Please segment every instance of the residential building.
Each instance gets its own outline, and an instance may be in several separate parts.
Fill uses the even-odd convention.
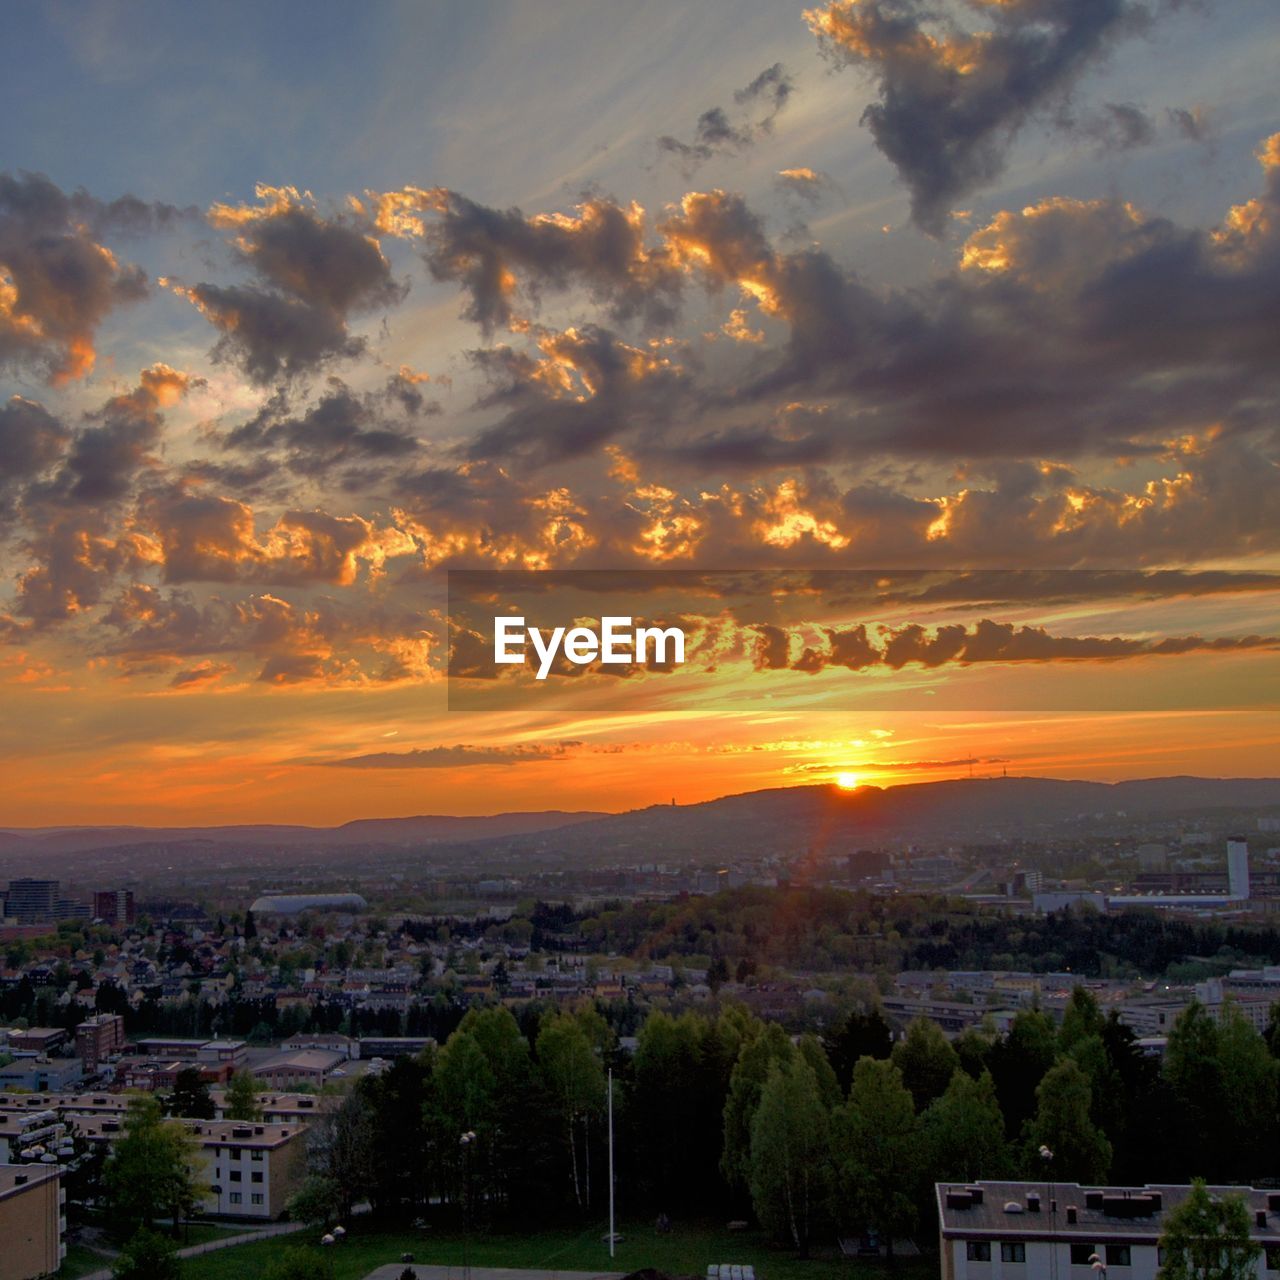
[[[210,1216],[271,1220],[281,1216],[305,1176],[304,1126],[293,1124],[276,1124],[222,1120],[175,1121],[186,1125],[198,1144],[199,1180],[207,1190],[200,1209]],[[113,1143],[125,1132],[124,1118],[93,1114],[76,1119],[77,1132],[89,1143]]]
[[[64,1239],[66,1224],[64,1214],[65,1194],[58,1169],[40,1164],[15,1166],[0,1164],[0,1263],[0,1280],[32,1280],[58,1272],[66,1253]]]
[[[1162,1263],[1160,1241],[1168,1215],[1191,1193],[1188,1185],[1156,1185],[1139,1188],[1083,1187],[1076,1183],[1002,1182],[940,1183],[935,1186],[939,1213],[942,1280],[1095,1280],[1094,1259],[1116,1280],[1154,1280]],[[1256,1267],[1257,1280],[1276,1280],[1280,1273],[1280,1192],[1233,1187],[1213,1187],[1212,1195],[1241,1194],[1247,1203],[1252,1238],[1263,1248]]]

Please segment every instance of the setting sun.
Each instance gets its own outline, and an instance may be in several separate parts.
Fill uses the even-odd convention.
[[[860,784],[859,775],[853,772],[841,772],[836,774],[835,779],[836,784],[840,789],[852,790],[857,788]]]

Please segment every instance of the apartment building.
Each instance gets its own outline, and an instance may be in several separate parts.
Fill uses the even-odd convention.
[[[65,1256],[65,1194],[58,1169],[42,1165],[0,1165],[0,1276],[0,1280],[32,1280],[57,1273]]]
[[[279,1217],[298,1190],[305,1175],[304,1126],[217,1120],[174,1121],[186,1125],[196,1140],[200,1167],[198,1178],[207,1190],[200,1210],[209,1216],[270,1221]],[[101,1114],[75,1116],[78,1134],[91,1143],[114,1143],[125,1133],[124,1118]]]
[[[1095,1280],[1095,1258],[1114,1280],[1154,1280],[1161,1264],[1160,1241],[1167,1216],[1192,1190],[1188,1185],[1160,1185],[1137,1188],[1083,1187],[1076,1183],[1000,1182],[965,1184],[937,1183],[942,1280]],[[1262,1249],[1257,1265],[1257,1280],[1280,1280],[1280,1192],[1234,1187],[1214,1187],[1213,1195],[1240,1194],[1246,1199],[1253,1236]]]

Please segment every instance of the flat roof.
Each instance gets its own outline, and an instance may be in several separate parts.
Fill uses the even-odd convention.
[[[40,1164],[10,1165],[0,1164],[0,1198],[22,1193],[53,1178],[57,1179],[59,1175],[58,1167]]]
[[[248,1148],[273,1148],[285,1145],[305,1130],[303,1125],[224,1120],[174,1121],[185,1125],[203,1146],[232,1146]],[[113,1141],[125,1132],[123,1120],[118,1117],[94,1115],[78,1120],[76,1126],[81,1136],[89,1140]]]
[[[1188,1184],[1149,1184],[1142,1187],[1084,1186],[1071,1182],[979,1181],[972,1183],[937,1183],[935,1187],[943,1236],[947,1238],[1121,1240],[1136,1243],[1156,1243],[1164,1230],[1164,1215],[1179,1205],[1193,1190]],[[1249,1210],[1251,1238],[1269,1244],[1280,1244],[1280,1192],[1237,1186],[1209,1186],[1210,1193],[1217,1196],[1236,1195],[1243,1197]],[[963,1192],[972,1188],[982,1188],[981,1202],[962,1207],[948,1203],[948,1193]],[[1256,1226],[1257,1211],[1267,1212],[1267,1227]],[[1039,1197],[1039,1210],[1028,1209],[1028,1197]],[[1157,1201],[1154,1210],[1137,1210],[1137,1205],[1150,1204],[1153,1197]],[[1135,1203],[1135,1214],[1123,1211],[1123,1202]],[[1075,1208],[1076,1223],[1068,1222],[1068,1208]],[[1016,1203],[1017,1210],[1005,1208]]]

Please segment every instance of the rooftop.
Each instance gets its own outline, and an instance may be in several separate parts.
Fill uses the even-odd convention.
[[[1084,1187],[1077,1183],[988,1181],[972,1183],[937,1183],[936,1190],[943,1236],[954,1238],[1065,1238],[1147,1241],[1154,1243],[1164,1231],[1164,1215],[1179,1205],[1192,1191],[1189,1185],[1152,1184],[1140,1188]],[[1246,1200],[1254,1239],[1266,1243],[1280,1243],[1280,1192],[1229,1186],[1208,1187],[1213,1196],[1240,1195]]]

